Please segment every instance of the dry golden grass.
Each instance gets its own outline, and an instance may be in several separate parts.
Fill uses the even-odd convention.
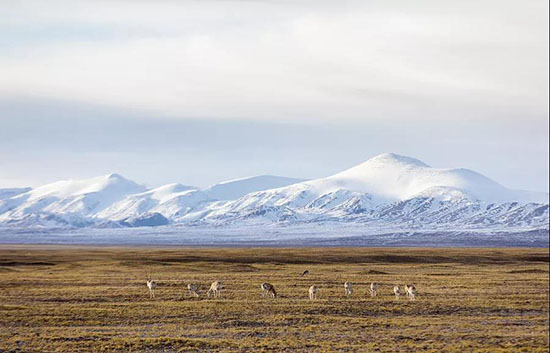
[[[548,352],[549,277],[548,270],[548,249],[401,249],[343,248],[284,249],[86,248],[31,246],[0,246],[0,352],[71,352],[75,351],[172,352],[240,352],[263,351],[308,352],[404,352],[415,351],[438,352]],[[394,300],[393,284],[415,283],[419,292],[417,301]],[[207,299],[204,295],[211,281],[222,280],[227,288],[220,299]],[[261,298],[260,285],[265,280],[276,286],[279,296],[276,300]],[[150,300],[145,284],[146,272],[150,272],[159,285],[156,299]],[[186,285],[190,282],[200,283],[203,295],[197,299],[187,294]],[[376,299],[368,296],[368,284],[374,280],[383,284]],[[313,283],[320,287],[319,299],[313,302],[307,301],[308,289]],[[346,280],[354,284],[354,296],[345,298],[343,284]],[[307,268],[311,273],[303,278],[299,276]]]

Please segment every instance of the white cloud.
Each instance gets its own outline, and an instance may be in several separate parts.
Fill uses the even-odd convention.
[[[224,118],[324,120],[358,120],[375,117],[402,118],[436,119],[444,115],[451,120],[500,106],[504,110],[545,111],[547,88],[547,18],[545,2],[468,1],[454,4],[433,1],[407,2],[309,2],[260,1],[62,2],[14,2],[2,21],[15,38],[6,55],[0,55],[0,91],[5,95],[32,95],[146,109],[169,115]],[[16,34],[23,26],[27,32],[19,42]]]

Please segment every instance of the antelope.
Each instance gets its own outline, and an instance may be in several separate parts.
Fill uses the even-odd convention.
[[[188,284],[187,287],[190,294],[196,296],[194,297],[199,297],[199,288],[200,288],[198,284],[192,283],[193,284]]]
[[[370,286],[370,288],[371,296],[373,297],[377,296],[377,290],[380,286],[380,284],[373,282],[372,282]]]
[[[416,298],[417,291],[415,286],[411,284],[406,284],[405,287],[405,291],[408,298],[409,296],[409,300],[415,300]]]
[[[314,285],[312,285],[309,289],[309,298],[310,300],[314,300],[317,299],[318,289],[318,287]]]
[[[211,295],[212,294],[214,298],[218,298],[220,295],[221,288],[222,289],[224,289],[224,287],[221,281],[216,281],[211,284],[210,288],[207,292],[207,296],[210,297]]]
[[[348,295],[352,295],[353,292],[352,285],[350,282],[345,282],[344,285],[345,293],[346,297]]]
[[[272,285],[269,283],[265,282],[261,284],[262,296],[263,297],[265,298],[266,295],[271,295],[272,298],[275,299],[277,295],[276,291],[273,285]]]
[[[401,293],[401,287],[399,285],[395,285],[393,289],[395,296],[396,300],[399,300]]]
[[[301,275],[301,277],[305,276],[309,274],[309,270],[305,270]]]
[[[147,286],[149,290],[150,296],[150,298],[154,298],[155,296],[155,288],[157,287],[157,283],[150,279],[152,278],[148,277],[147,280]]]

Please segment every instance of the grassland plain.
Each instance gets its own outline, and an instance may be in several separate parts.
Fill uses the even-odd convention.
[[[549,296],[548,249],[297,248],[289,249],[259,248],[200,249],[194,248],[109,248],[0,245],[0,352],[94,352],[113,351],[136,352],[239,352],[274,351],[297,352],[549,352]],[[395,300],[392,292],[393,284],[415,283],[419,292],[417,301]],[[220,299],[208,299],[204,294],[211,282],[220,279],[226,287]],[[276,300],[260,298],[260,284],[266,280],[276,286],[279,296]],[[150,301],[145,282],[147,271],[158,281],[157,297]],[[194,299],[187,293],[186,285],[191,282],[200,283],[203,296]],[[368,286],[372,281],[383,283],[377,298],[368,297]],[[308,286],[319,285],[319,300],[307,301]],[[354,296],[344,297],[343,281],[354,283]],[[305,268],[311,272],[308,276],[300,277]]]

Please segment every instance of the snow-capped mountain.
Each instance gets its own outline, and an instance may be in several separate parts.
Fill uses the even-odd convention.
[[[203,190],[194,187],[177,184],[170,184],[141,193],[128,196],[97,214],[95,218],[119,221],[140,215],[149,214],[159,214],[169,219],[177,219],[193,211],[200,210],[217,201],[230,200],[236,199],[252,192],[284,186],[303,181],[303,179],[297,179],[265,175],[229,181],[213,185]]]
[[[10,198],[4,199],[0,206],[0,214],[8,213],[12,216],[21,216],[43,212],[54,213],[71,213],[85,216],[92,215],[128,195],[145,191],[146,188],[122,177],[116,173],[84,180],[75,180],[61,181],[46,185],[17,194]]]
[[[77,225],[94,225],[89,219],[93,217],[107,207],[129,195],[145,191],[145,187],[137,184],[117,174],[109,174],[109,175],[82,180],[74,180],[60,181],[35,188],[6,199],[0,200],[0,222],[29,225],[45,223],[57,225],[57,223]]]
[[[61,181],[32,189],[2,189],[1,195],[5,195],[0,201],[0,224],[5,224],[29,226],[35,225],[48,226],[99,226],[103,227],[120,226],[128,226],[137,224],[158,225],[165,225],[171,220],[177,219],[195,210],[203,208],[219,201],[235,199],[251,192],[284,186],[304,181],[300,179],[264,175],[224,182],[202,190],[195,187],[178,184],[168,184],[151,190],[132,182],[117,174],[110,174],[105,176],[82,180]]]
[[[229,224],[238,221],[262,221],[291,223],[302,222],[348,221],[377,224],[389,221],[406,225],[440,225],[452,223],[456,226],[481,224],[548,225],[548,194],[510,190],[482,175],[468,169],[435,169],[416,159],[389,153],[379,155],[359,165],[329,177],[299,183],[285,187],[252,193],[236,200],[212,205],[206,210],[201,210],[199,217],[191,214],[186,217],[189,221],[202,224]],[[495,212],[494,206],[499,205],[500,213]]]
[[[345,223],[380,230],[400,228],[405,229],[475,229],[488,228],[502,230],[522,228],[529,229],[548,229],[548,194],[509,189],[478,173],[467,169],[436,169],[414,158],[389,153],[376,156],[361,164],[326,178],[307,180],[270,176],[261,176],[228,181],[203,189],[177,184],[171,184],[152,189],[147,189],[116,174],[79,181],[64,181],[30,189],[0,192],[0,224],[16,226],[67,227],[114,227],[170,225],[174,226],[215,227],[234,227],[254,225],[285,226],[311,224],[337,226]]]

